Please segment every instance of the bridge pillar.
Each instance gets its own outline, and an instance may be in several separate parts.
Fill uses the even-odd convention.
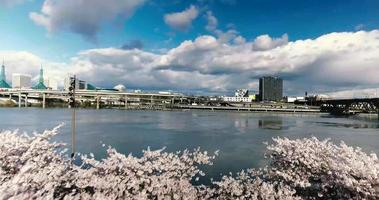
[[[42,106],[43,109],[45,109],[46,105],[46,95],[47,94],[43,93]]]
[[[153,96],[151,96],[150,107],[153,108]]]
[[[97,96],[96,99],[96,108],[97,110],[100,109],[100,96]]]
[[[25,95],[25,107],[28,107],[28,95]]]
[[[128,98],[126,94],[124,98],[125,98],[125,105],[124,105],[126,110],[127,108],[128,110]]]
[[[18,95],[18,107],[21,108],[21,92],[19,92]]]
[[[13,99],[12,98],[12,93],[9,93],[9,100]]]

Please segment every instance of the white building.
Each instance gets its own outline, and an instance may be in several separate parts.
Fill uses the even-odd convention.
[[[58,81],[54,79],[47,77],[44,79],[44,83],[46,87],[52,90],[58,90]]]
[[[223,97],[223,101],[228,102],[247,102],[245,103],[249,102],[252,102],[252,99],[249,97]]]
[[[16,89],[30,89],[31,87],[31,75],[25,74],[13,74],[12,77],[12,87]]]
[[[304,101],[305,99],[305,97],[286,97],[285,100],[287,103],[294,103],[296,101]]]

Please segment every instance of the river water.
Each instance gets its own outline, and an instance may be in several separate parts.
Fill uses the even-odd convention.
[[[77,110],[77,148],[80,153],[94,153],[96,158],[102,158],[105,154],[105,150],[102,144],[113,146],[120,152],[140,156],[142,150],[147,148],[156,149],[164,147],[170,152],[179,150],[192,149],[198,147],[209,152],[220,150],[220,154],[215,161],[215,165],[205,169],[209,177],[216,177],[223,173],[234,172],[253,167],[261,167],[266,164],[264,157],[265,147],[264,142],[270,142],[273,137],[301,138],[315,136],[321,139],[328,138],[335,142],[345,141],[348,145],[359,146],[366,152],[379,154],[379,121],[376,116],[366,117],[347,117],[336,118],[328,115],[314,114],[285,114],[263,113],[225,112],[197,111],[154,111],[110,110],[106,109],[100,110]],[[70,143],[71,135],[71,111],[67,109],[9,108],[0,108],[0,130],[11,129],[17,129],[21,132],[42,131],[46,129],[50,129],[63,122],[65,126],[60,130],[61,134],[53,139]]]

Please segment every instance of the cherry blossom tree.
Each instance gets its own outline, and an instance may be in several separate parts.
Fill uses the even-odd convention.
[[[61,125],[51,130],[47,130],[40,134],[35,133],[31,136],[13,131],[5,131],[0,134],[0,199],[379,199],[379,193],[379,161],[375,154],[368,155],[357,148],[350,147],[343,143],[335,145],[328,140],[321,141],[315,138],[292,140],[285,138],[275,138],[272,144],[268,145],[267,158],[271,160],[269,165],[262,169],[248,169],[235,174],[224,175],[220,181],[213,181],[208,185],[193,184],[201,176],[206,176],[199,168],[203,165],[213,165],[213,161],[219,152],[211,153],[197,149],[190,151],[186,150],[172,153],[167,152],[163,149],[153,150],[146,149],[141,157],[121,154],[111,147],[107,147],[107,156],[101,160],[96,160],[93,154],[77,156],[81,164],[75,165],[66,153],[65,144],[50,141],[57,133]]]

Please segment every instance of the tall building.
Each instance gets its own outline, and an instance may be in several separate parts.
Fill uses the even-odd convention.
[[[267,76],[259,79],[259,96],[261,101],[278,101],[282,100],[283,96],[283,81],[282,79],[278,77]]]
[[[44,83],[47,88],[53,90],[58,90],[58,84],[57,80],[49,77],[44,77]]]
[[[33,89],[42,90],[46,90],[47,88],[45,84],[44,85],[43,70],[42,65],[41,67],[39,76],[39,80],[37,84],[37,85],[34,86]]]
[[[31,75],[23,74],[12,74],[12,84],[13,88],[18,89],[30,89],[31,87]]]
[[[1,67],[0,82],[0,88],[11,88],[11,86],[6,82],[6,78],[5,71],[4,60],[3,63]]]

